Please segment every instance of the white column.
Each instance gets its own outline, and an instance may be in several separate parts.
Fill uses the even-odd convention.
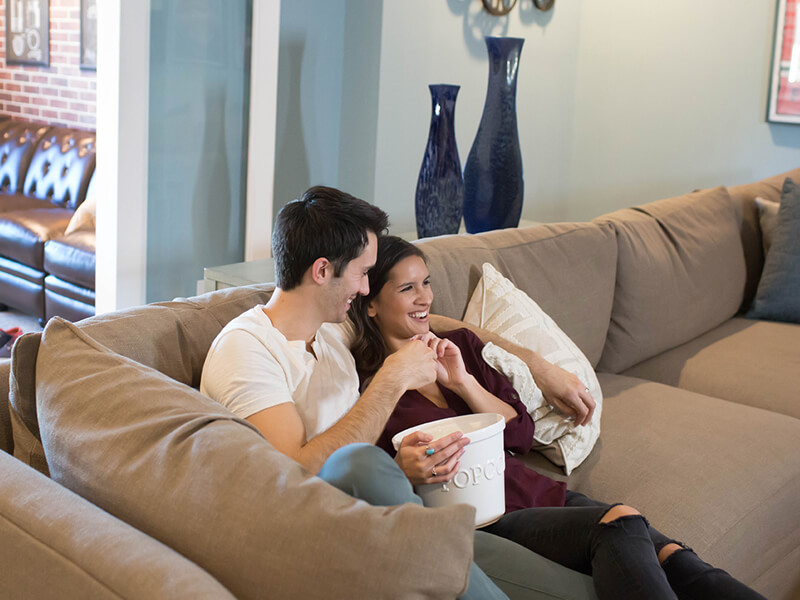
[[[267,258],[271,255],[271,239],[274,179],[279,44],[280,32],[280,0],[253,0],[249,128],[245,240],[245,261]]]
[[[145,303],[146,266],[148,117],[149,92],[150,0],[103,0],[98,4],[97,127],[97,217],[96,310],[100,313]]]

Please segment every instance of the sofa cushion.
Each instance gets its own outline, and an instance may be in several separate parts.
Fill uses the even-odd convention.
[[[759,197],[777,202],[779,201],[784,180],[788,177],[800,182],[800,167],[787,172],[750,183],[728,187],[729,193],[733,201],[739,221],[740,233],[745,255],[747,274],[747,280],[742,310],[747,310],[752,302],[758,283],[763,266],[764,256],[762,250],[762,238],[759,223],[759,218],[755,198]]]
[[[212,574],[238,598],[263,598],[266,591],[275,598],[414,597],[453,597],[465,589],[472,553],[474,507],[463,505],[432,509],[410,504],[393,507],[374,507],[351,497],[310,474],[297,463],[274,449],[251,425],[193,389],[107,349],[72,324],[55,317],[45,328],[38,356],[36,389],[43,443],[52,478],[140,530],[170,546]]]
[[[51,208],[42,208],[0,213],[0,255],[12,259],[30,267],[40,270],[44,270],[44,243],[53,238],[62,235],[72,215],[72,211],[67,209]]]
[[[26,196],[20,193],[14,194],[4,194],[0,193],[0,213],[7,212],[40,208],[52,208],[52,205],[39,199]]]
[[[800,418],[800,325],[734,318],[703,335],[627,369],[623,374],[670,385],[712,396]]]
[[[709,331],[735,314],[742,303],[746,272],[736,213],[726,189],[719,187],[612,213],[597,220],[611,224],[616,231],[619,249],[614,304],[607,338],[598,370],[618,372]]]
[[[4,126],[0,137],[0,191],[9,194],[22,192],[24,181],[24,177],[40,137],[48,131],[49,127],[25,122],[18,122]]]
[[[195,598],[233,599],[232,595],[210,575],[169,548],[108,514],[66,489],[0,451],[0,478],[5,483],[0,500],[0,564],[8,577],[3,578],[2,596],[9,598],[35,598],[39,600],[69,598],[114,599]]]
[[[198,387],[205,357],[213,340],[227,322],[251,307],[268,301],[273,288],[265,284],[222,290],[201,296],[128,309],[97,316],[82,322],[79,326],[95,339],[118,353],[142,364],[153,368],[186,385]],[[41,334],[27,334],[13,349],[12,374],[10,400],[12,407],[12,427],[16,456],[46,474],[47,470],[42,458],[41,439],[39,432],[35,389],[37,356]]]
[[[772,201],[757,197],[755,201],[758,210],[759,222],[762,238],[762,247],[765,258],[768,253],[771,246],[775,228],[777,224],[778,211],[780,204]]]
[[[535,422],[534,448],[545,455],[557,465],[563,466],[567,475],[589,455],[599,435],[602,410],[602,392],[593,369],[581,351],[537,304],[487,263],[483,265],[483,275],[468,306],[464,321],[489,331],[525,348],[531,349],[547,361],[577,376],[597,404],[589,424],[578,426],[548,406],[524,362],[499,348],[485,347],[482,354],[486,362],[509,378]]]
[[[600,373],[599,378],[605,396],[602,442],[568,481],[571,488],[605,502],[622,501],[640,510],[655,528],[692,546],[704,560],[728,571],[769,598],[791,598],[800,585],[800,568],[795,560],[800,547],[800,460],[800,420],[787,416],[635,378]]]
[[[419,246],[428,255],[432,284],[435,294],[432,312],[460,320],[481,275],[481,266],[486,262],[490,263],[530,297],[563,328],[564,332],[576,343],[593,365],[597,364],[606,336],[612,304],[617,250],[613,231],[610,226],[587,223],[563,223],[520,229],[509,229],[468,236],[445,236],[420,242]]]
[[[92,228],[88,230],[79,230],[69,235],[52,239],[45,243],[44,250],[44,270],[48,273],[66,281],[82,286],[91,290],[95,290],[96,238],[95,232]]]
[[[754,302],[747,316],[754,318],[788,322],[800,323],[800,185],[787,177],[784,185],[771,247],[766,259]]]
[[[96,157],[95,132],[66,128],[52,128],[42,135],[32,156],[25,177],[23,193],[74,211],[85,198],[90,180],[95,168]]]
[[[71,321],[78,321],[95,315],[95,292],[60,279],[49,274],[45,279],[45,322],[56,315]]]

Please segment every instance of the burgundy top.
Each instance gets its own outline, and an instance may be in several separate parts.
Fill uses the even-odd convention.
[[[509,380],[485,362],[481,354],[483,344],[475,334],[464,328],[438,335],[453,342],[460,348],[466,369],[487,390],[513,407],[519,413],[516,418],[506,423],[504,434],[504,445],[506,452],[505,489],[506,513],[525,508],[551,506],[564,506],[566,485],[555,481],[526,467],[522,461],[512,457],[510,453],[525,454],[531,449],[533,441],[534,423]],[[463,399],[448,389],[438,385],[448,404],[448,408],[440,408],[415,390],[407,391],[400,399],[377,443],[393,457],[396,453],[391,442],[392,437],[405,429],[431,421],[474,413]]]

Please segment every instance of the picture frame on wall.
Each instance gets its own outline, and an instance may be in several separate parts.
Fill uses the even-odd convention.
[[[775,123],[787,123],[800,124],[800,31],[800,0],[778,0],[768,107],[767,121]]]
[[[96,70],[97,66],[97,0],[81,0],[80,5],[80,68],[84,70]]]
[[[6,0],[6,12],[5,16],[6,30],[6,63],[10,65],[20,65],[49,66],[49,0]]]

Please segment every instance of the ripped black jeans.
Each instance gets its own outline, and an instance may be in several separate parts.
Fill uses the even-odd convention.
[[[642,515],[624,516],[607,523],[599,523],[612,506],[589,498],[577,492],[567,491],[565,507],[530,508],[509,513],[482,530],[516,542],[551,560],[569,568],[592,576],[599,599],[662,600],[764,599],[760,595],[733,578],[729,574],[702,561],[691,549],[653,529]],[[657,553],[668,543],[676,543],[684,548],[671,554],[662,565],[658,563]]]

